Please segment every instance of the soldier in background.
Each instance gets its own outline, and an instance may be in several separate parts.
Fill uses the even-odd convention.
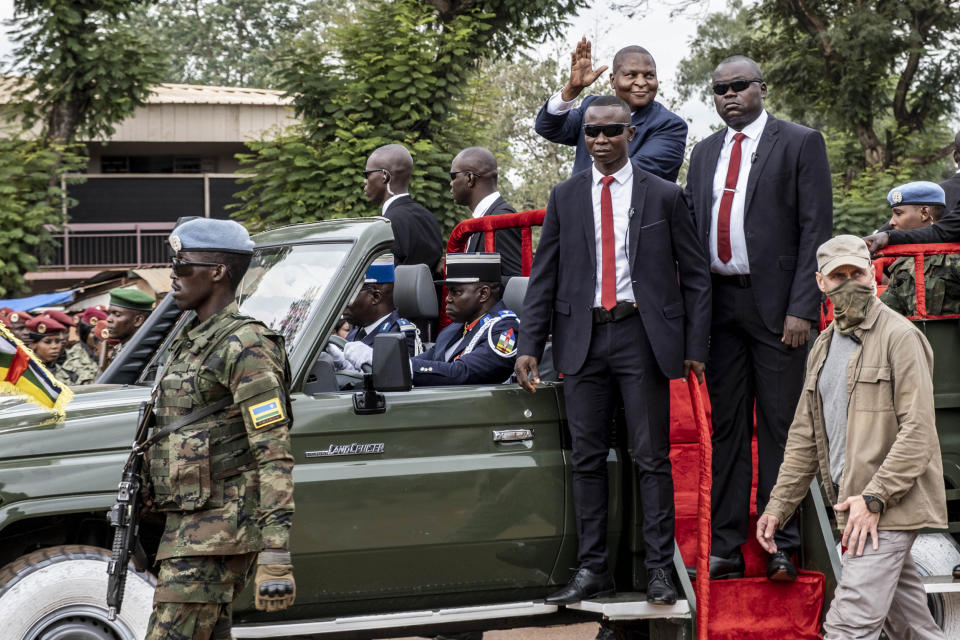
[[[233,221],[199,218],[178,226],[168,238],[173,252],[171,294],[180,310],[195,310],[196,318],[171,342],[167,364],[157,377],[155,432],[178,422],[187,423],[147,451],[146,467],[153,490],[147,503],[166,516],[157,556],[160,566],[146,640],[229,640],[233,603],[255,572],[255,604],[258,610],[279,611],[294,604],[295,586],[288,542],[293,513],[293,458],[290,447],[289,369],[282,336],[237,310],[236,290],[249,265],[254,245],[244,227]],[[201,470],[202,477],[170,472],[186,465]]]
[[[27,329],[25,325],[27,321],[34,319],[29,313],[18,311],[5,307],[0,310],[0,321],[19,339],[26,344],[30,342]]]
[[[63,325],[48,315],[38,315],[25,323],[25,329],[27,338],[24,342],[32,349],[39,360],[56,377],[56,362],[60,357],[63,350],[64,342],[67,331],[67,327]]]
[[[110,305],[107,311],[107,321],[112,339],[116,340],[117,344],[108,355],[108,360],[112,361],[132,335],[136,332],[150,314],[156,301],[153,296],[138,289],[130,288],[117,288],[110,291]]]
[[[889,223],[890,229],[912,230],[935,224],[945,213],[945,192],[940,186],[932,182],[921,181],[904,184],[893,188],[887,197],[892,213]],[[943,315],[960,313],[960,256],[952,253],[924,256],[924,273],[926,309],[928,315]],[[880,299],[891,308],[907,317],[917,314],[914,259],[911,255],[899,258],[886,269],[887,287]]]

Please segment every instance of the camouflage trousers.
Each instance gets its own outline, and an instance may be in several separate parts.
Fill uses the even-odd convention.
[[[231,636],[232,603],[253,575],[257,553],[225,556],[197,556],[168,558],[161,561],[157,586],[154,597],[154,606],[145,640],[228,640]]]

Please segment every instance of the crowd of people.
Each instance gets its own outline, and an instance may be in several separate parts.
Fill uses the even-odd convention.
[[[95,305],[79,310],[72,314],[56,309],[45,309],[33,314],[4,307],[0,309],[0,323],[34,353],[42,364],[59,380],[72,386],[92,384],[110,364],[126,343],[142,324],[153,308],[155,299],[153,295],[132,287],[120,287],[109,292],[109,306]]]
[[[590,42],[583,38],[571,55],[569,80],[541,108],[534,127],[545,139],[576,147],[572,176],[552,189],[522,309],[509,309],[503,301],[504,279],[521,274],[521,243],[518,229],[496,231],[496,254],[481,251],[482,233],[469,238],[466,253],[444,255],[438,219],[408,194],[414,158],[402,144],[381,146],[368,157],[364,171],[364,194],[393,225],[393,253],[371,265],[337,332],[346,343],[326,348],[339,369],[370,365],[375,334],[406,334],[415,385],[503,383],[513,376],[529,393],[536,393],[548,341],[555,369],[561,372],[572,447],[573,493],[580,561],[568,584],[546,599],[557,606],[616,593],[607,545],[608,455],[614,410],[621,405],[642,508],[648,602],[674,604],[674,492],[669,454],[669,379],[692,376],[707,381],[713,424],[712,552],[709,569],[712,580],[744,576],[743,546],[753,535],[769,554],[765,574],[771,581],[793,582],[801,543],[796,509],[818,472],[843,532],[843,570],[824,628],[826,639],[908,637],[907,628],[927,639],[944,637],[931,618],[909,549],[920,528],[946,528],[947,514],[932,392],[932,353],[924,335],[902,316],[917,312],[912,258],[892,261],[877,275],[870,254],[888,245],[960,241],[960,175],[943,184],[915,181],[889,191],[890,221],[867,238],[832,236],[833,216],[830,169],[823,136],[816,130],[775,117],[764,108],[768,88],[758,64],[743,56],[728,57],[710,77],[715,107],[725,126],[693,147],[684,188],[676,184],[686,145],[687,124],[656,100],[658,83],[655,58],[640,46],[624,47],[612,59],[608,82],[615,95],[589,95],[574,103],[608,68],[594,68]],[[180,308],[198,310],[187,334],[228,350],[248,341],[268,366],[220,363],[218,390],[235,401],[226,422],[249,460],[233,474],[249,485],[248,471],[259,465],[273,483],[258,507],[273,515],[262,531],[230,531],[244,544],[209,550],[199,538],[190,550],[163,546],[157,605],[149,637],[204,628],[224,629],[230,602],[258,565],[257,584],[282,583],[270,606],[266,591],[257,591],[258,606],[282,608],[293,602],[294,587],[287,538],[292,509],[285,363],[281,337],[238,313],[231,300],[253,249],[246,233],[209,220],[188,223],[174,232],[173,294]],[[149,314],[154,299],[134,289],[113,290],[109,309],[89,308],[75,318],[51,310],[36,317],[8,310],[0,317],[55,373],[74,385],[91,381]],[[393,298],[396,265],[424,264],[449,291],[444,303],[453,322],[426,345],[419,328],[396,311]],[[469,147],[454,155],[450,169],[450,195],[475,218],[514,212],[497,189],[497,159],[487,148]],[[183,339],[173,345],[187,355],[160,374],[160,423],[169,423],[207,402],[199,394],[188,408],[177,400],[206,366]],[[939,253],[924,260],[927,313],[940,316],[960,310],[960,261]],[[164,541],[191,537],[186,527],[209,516],[160,473],[156,503],[168,516]],[[189,594],[188,576],[209,574],[226,587],[222,594]],[[753,429],[757,436],[757,530],[750,531]],[[825,297],[832,302],[833,322],[808,346]],[[159,459],[180,455],[163,446],[153,454]],[[183,557],[199,550],[207,560],[193,564]],[[184,610],[182,602],[212,603]]]

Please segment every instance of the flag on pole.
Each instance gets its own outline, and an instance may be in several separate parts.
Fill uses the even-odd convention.
[[[70,389],[54,377],[43,365],[32,351],[28,348],[5,327],[0,323],[0,395],[15,395],[62,415],[67,404],[71,400],[73,395]]]

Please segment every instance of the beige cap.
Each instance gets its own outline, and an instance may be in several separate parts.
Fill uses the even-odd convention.
[[[859,267],[867,271],[872,263],[867,245],[861,238],[853,235],[839,235],[822,244],[817,251],[818,271],[823,275],[827,275],[840,266],[847,265]]]

